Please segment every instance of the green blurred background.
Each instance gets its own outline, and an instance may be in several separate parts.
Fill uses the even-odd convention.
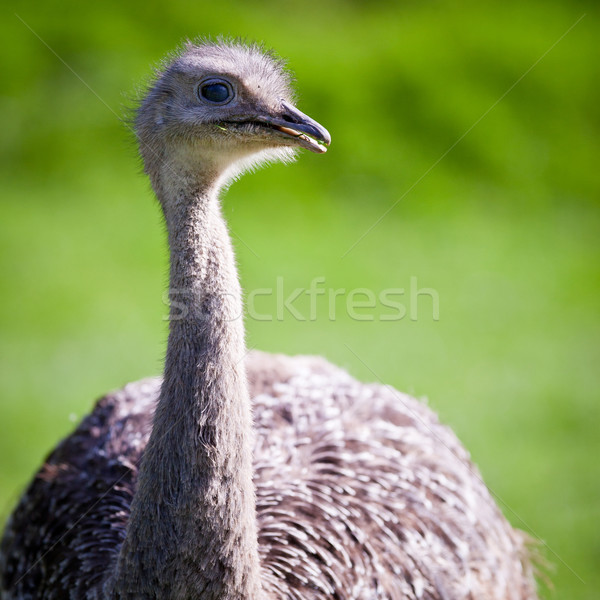
[[[334,303],[335,319],[329,319],[329,296],[318,296],[314,321],[306,294],[293,305],[307,320],[298,320],[286,309],[278,320],[275,295],[256,297],[255,310],[273,320],[247,319],[248,345],[270,351],[322,354],[364,380],[382,380],[427,400],[466,444],[510,521],[543,541],[553,589],[542,588],[544,598],[597,598],[600,579],[599,293],[600,289],[599,10],[593,2],[261,2],[80,3],[4,3],[0,31],[3,40],[1,93],[0,334],[0,517],[4,518],[47,451],[87,412],[94,398],[131,380],[160,372],[166,337],[164,290],[167,268],[164,227],[139,163],[131,133],[121,120],[156,62],[186,37],[223,34],[260,40],[286,58],[297,75],[301,108],[331,130],[334,144],[324,157],[305,153],[295,166],[276,165],[240,180],[226,195],[224,207],[233,232],[244,289],[275,288],[280,276],[285,296],[321,276],[323,289],[347,289]],[[403,300],[409,309],[411,281],[439,294],[439,321],[433,318],[430,297],[418,297],[418,319],[382,320],[388,308],[358,309],[361,320],[351,318],[344,304],[351,289],[406,288]]]

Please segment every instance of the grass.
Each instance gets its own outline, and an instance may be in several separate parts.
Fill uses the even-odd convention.
[[[0,247],[0,513],[5,516],[45,454],[85,414],[94,398],[128,381],[160,372],[166,336],[164,289],[167,265],[160,215],[141,173],[130,134],[103,102],[116,112],[152,64],[186,35],[228,33],[262,40],[290,58],[299,80],[300,108],[331,130],[334,144],[324,157],[305,153],[294,167],[275,166],[240,180],[224,200],[247,297],[255,290],[273,288],[274,294],[255,296],[257,318],[247,315],[248,345],[271,351],[323,354],[364,380],[381,380],[426,399],[466,444],[510,521],[544,541],[554,590],[544,590],[544,598],[594,599],[598,586],[600,491],[598,484],[598,389],[600,253],[598,80],[594,75],[598,11],[594,5],[528,2],[491,5],[440,3],[370,4],[336,3],[287,6],[284,21],[277,4],[267,2],[260,8],[232,2],[201,10],[176,1],[156,14],[128,6],[84,7],[72,3],[64,14],[24,3],[16,11],[102,99],[102,103],[10,12],[0,25],[4,39],[19,51],[4,57],[2,163]],[[409,310],[402,320],[383,320],[390,310],[377,301],[375,308],[356,308],[353,319],[347,303],[388,289],[406,290],[394,298]],[[308,288],[317,277],[326,293],[313,299],[302,293],[292,306],[306,321],[277,306],[277,285],[286,299],[297,288]],[[430,296],[411,298],[410,287],[434,289],[439,299],[439,319],[434,318]],[[539,58],[543,57],[499,103],[495,103]],[[346,290],[331,301],[329,290]]]

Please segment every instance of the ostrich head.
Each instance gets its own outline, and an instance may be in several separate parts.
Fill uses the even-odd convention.
[[[290,160],[296,148],[305,148],[318,153],[325,152],[331,140],[327,130],[294,107],[290,77],[282,63],[258,47],[229,43],[204,43],[199,45],[187,44],[179,54],[166,65],[143,100],[136,116],[136,131],[147,173],[155,180],[165,165],[172,170],[174,166],[185,165],[186,170],[199,170],[206,179],[215,181],[231,178],[247,168],[269,160]]]

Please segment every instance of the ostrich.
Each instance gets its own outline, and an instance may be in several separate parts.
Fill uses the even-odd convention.
[[[321,358],[246,353],[241,312],[241,294],[232,248],[219,205],[219,191],[244,169],[267,160],[289,160],[300,147],[322,154],[331,141],[327,130],[293,106],[290,78],[280,61],[257,46],[221,41],[187,45],[164,66],[138,108],[135,124],[142,159],[166,220],[170,253],[171,320],[163,377],[132,383],[100,399],[89,416],[48,456],[7,523],[0,551],[1,599],[177,599],[218,600],[335,599],[339,600],[484,598],[489,599],[535,599],[536,591],[524,535],[510,527],[495,504],[463,446],[425,405],[382,384],[363,384]]]

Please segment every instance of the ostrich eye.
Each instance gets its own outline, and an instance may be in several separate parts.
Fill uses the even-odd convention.
[[[200,85],[199,90],[199,95],[204,99],[212,103],[222,104],[230,100],[233,95],[231,87],[224,82],[218,81],[212,81]]]

